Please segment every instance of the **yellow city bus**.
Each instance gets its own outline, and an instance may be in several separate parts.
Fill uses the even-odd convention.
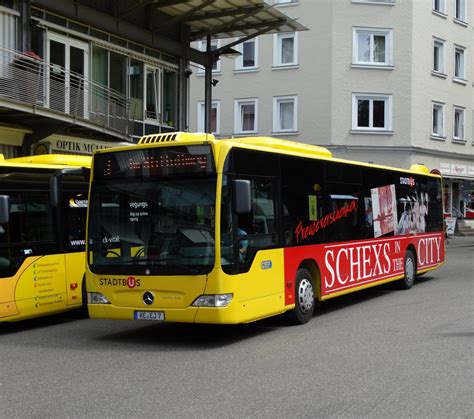
[[[88,226],[86,275],[89,317],[182,322],[235,324],[249,322],[286,312],[296,324],[306,323],[312,317],[316,300],[321,301],[391,281],[406,289],[412,286],[416,275],[440,267],[444,260],[443,213],[440,176],[429,172],[425,166],[415,165],[408,170],[337,159],[325,148],[272,138],[258,137],[217,140],[211,135],[184,133],[144,136],[136,147],[97,151],[93,159]]]
[[[0,154],[0,322],[21,320],[83,307],[83,290],[85,266],[85,224],[87,212],[87,201],[88,185],[91,157],[63,155],[43,155],[6,159]]]

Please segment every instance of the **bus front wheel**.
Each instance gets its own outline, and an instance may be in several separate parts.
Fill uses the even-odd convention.
[[[87,301],[87,297],[86,280],[84,275],[82,282],[82,287],[81,291],[82,299],[82,305],[80,309],[80,313],[81,317],[85,318],[89,318],[88,308]]]
[[[312,317],[315,306],[315,298],[313,282],[311,274],[307,269],[302,268],[297,271],[295,282],[295,307],[291,314],[291,321],[295,324],[306,324]]]
[[[398,283],[400,289],[410,289],[413,285],[415,280],[416,272],[416,258],[414,252],[408,249],[405,255],[404,268],[404,276]]]

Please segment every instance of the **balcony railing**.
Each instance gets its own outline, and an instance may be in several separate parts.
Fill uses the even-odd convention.
[[[99,128],[105,128],[116,132],[126,137],[131,135],[132,125],[132,114],[129,99],[120,93],[100,84],[93,82],[83,75],[70,71],[56,64],[47,63],[32,53],[22,53],[0,47],[0,97],[12,99],[35,108],[41,107],[72,116],[79,125],[82,121],[91,123]]]

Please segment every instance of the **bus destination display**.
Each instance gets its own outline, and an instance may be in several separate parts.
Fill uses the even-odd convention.
[[[97,178],[107,179],[130,178],[150,178],[183,175],[210,174],[214,172],[214,168],[211,147],[207,146],[189,146],[169,147],[124,151],[119,153],[99,155],[95,156],[95,162],[94,171]]]

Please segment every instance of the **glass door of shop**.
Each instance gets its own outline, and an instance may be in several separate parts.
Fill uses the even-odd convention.
[[[88,116],[88,88],[89,70],[88,66],[89,48],[88,44],[80,41],[55,34],[48,33],[48,53],[47,57],[49,65],[49,71],[47,71],[47,104],[49,108],[61,112],[68,113],[72,115],[87,118]]]
[[[161,110],[161,70],[158,68],[146,65],[145,93],[146,101],[146,120],[149,122],[161,123],[162,119]]]
[[[460,202],[461,204],[460,183],[458,182],[453,182],[452,185],[452,210],[453,216],[459,218],[463,218],[464,215],[462,211],[461,212],[461,207]]]

